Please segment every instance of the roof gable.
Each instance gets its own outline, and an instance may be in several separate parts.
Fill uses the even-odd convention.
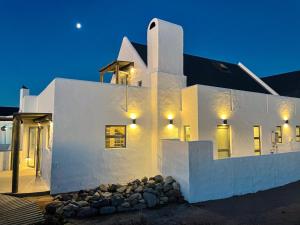
[[[187,54],[184,54],[184,73],[187,77],[187,86],[198,84],[219,87],[232,89],[249,91],[254,92],[266,93],[271,94],[263,87],[236,64],[204,58]],[[133,46],[139,54],[147,66],[147,46],[145,45],[132,42]]]

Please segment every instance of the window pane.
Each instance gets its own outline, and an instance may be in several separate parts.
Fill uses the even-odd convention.
[[[260,136],[260,127],[258,126],[254,126],[253,129],[254,133],[254,137],[259,138]]]
[[[105,129],[105,136],[106,134],[105,141],[105,147],[108,148],[125,148],[126,146],[126,126],[124,125],[120,126],[114,125],[107,125]]]

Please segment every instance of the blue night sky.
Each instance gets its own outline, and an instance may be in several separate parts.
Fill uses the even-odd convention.
[[[60,77],[99,81],[98,69],[116,58],[124,34],[136,42],[146,43],[146,28],[151,18],[156,17],[182,25],[185,32],[185,52],[205,57],[233,62],[241,61],[259,76],[263,76],[296,70],[300,69],[300,1],[295,0],[251,1],[212,1],[161,1],[152,0],[148,1],[108,1],[85,0],[79,1],[57,0],[0,0],[0,82],[1,86],[0,105],[12,106],[18,104],[19,88],[24,84],[30,88],[32,94],[37,94],[41,91],[56,77]],[[75,27],[76,22],[82,22],[82,29],[78,31]]]

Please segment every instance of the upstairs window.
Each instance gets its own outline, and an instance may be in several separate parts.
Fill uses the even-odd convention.
[[[124,125],[106,125],[105,130],[105,147],[108,148],[126,148],[126,126]]]
[[[282,127],[281,126],[277,126],[276,128],[277,142],[278,143],[282,143]]]
[[[300,142],[300,126],[296,126],[296,142]]]

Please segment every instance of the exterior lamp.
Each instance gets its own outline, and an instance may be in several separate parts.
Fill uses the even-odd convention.
[[[131,128],[136,128],[137,126],[135,117],[133,120],[132,118],[132,123],[130,125]]]
[[[1,129],[1,131],[6,131],[7,129],[7,127],[6,126],[2,126]]]
[[[228,124],[228,120],[226,119],[225,118],[222,122],[223,125],[227,125]]]
[[[285,120],[285,124],[289,124],[289,120]]]

